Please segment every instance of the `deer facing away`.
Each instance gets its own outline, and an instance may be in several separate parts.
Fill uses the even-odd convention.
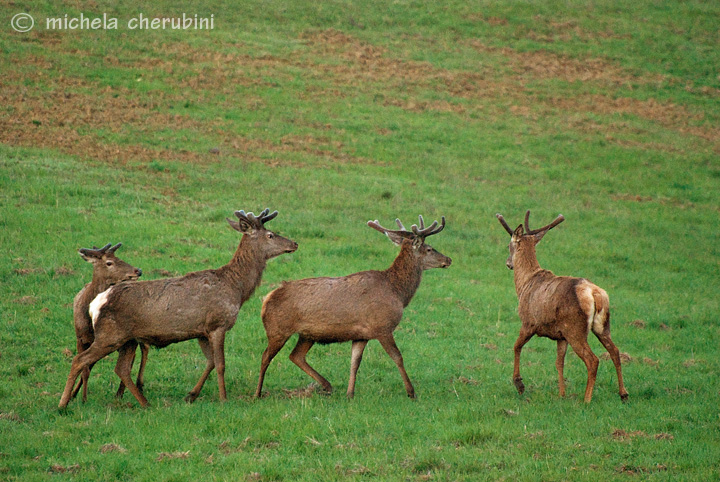
[[[306,354],[315,343],[325,344],[351,341],[351,366],[347,397],[354,397],[356,375],[368,340],[377,339],[399,369],[408,397],[415,398],[414,388],[405,370],[402,356],[394,340],[393,332],[401,320],[404,308],[409,304],[421,281],[422,272],[426,269],[449,266],[452,260],[425,243],[425,238],[440,232],[445,226],[444,216],[440,227],[436,221],[426,229],[420,216],[420,226],[413,225],[410,232],[396,219],[400,230],[392,231],[384,228],[375,221],[369,221],[368,225],[384,234],[401,249],[393,264],[384,271],[365,271],[338,278],[315,278],[286,282],[266,296],[263,304],[261,314],[268,341],[268,345],[262,356],[258,385],[254,396],[260,397],[266,370],[272,360],[293,334],[298,333],[300,338],[290,355],[290,360],[319,383],[327,393],[332,391],[332,385],[306,362]]]
[[[145,343],[161,348],[173,343],[196,338],[207,360],[206,367],[197,383],[185,399],[189,402],[195,401],[211,371],[216,368],[220,399],[226,401],[224,348],[225,334],[234,326],[240,307],[252,294],[260,282],[267,260],[281,254],[295,252],[298,244],[268,230],[263,226],[277,215],[277,210],[270,215],[266,209],[258,216],[242,211],[235,211],[238,221],[228,219],[229,225],[243,235],[235,254],[229,263],[219,268],[190,273],[182,277],[118,284],[99,294],[91,304],[90,310],[96,338],[91,346],[73,359],[66,385],[59,404],[60,409],[67,406],[75,380],[83,370],[114,351],[120,352],[115,372],[143,407],[149,404],[130,377],[130,369],[137,343]]]
[[[610,338],[609,298],[604,290],[584,278],[556,276],[550,271],[542,269],[537,260],[535,246],[549,230],[565,220],[561,214],[551,223],[539,229],[531,230],[529,226],[529,209],[525,216],[525,222],[513,231],[500,213],[495,215],[511,238],[506,266],[514,272],[514,281],[519,302],[518,310],[522,325],[519,336],[514,345],[514,364],[513,381],[520,395],[525,389],[519,370],[520,355],[522,348],[532,336],[536,335],[557,341],[557,353],[556,366],[559,377],[559,391],[561,397],[565,396],[564,363],[568,343],[585,364],[589,373],[584,398],[585,403],[591,402],[599,362],[586,340],[591,330],[609,353],[617,372],[620,398],[624,401],[629,397],[623,382],[619,350]]]
[[[123,245],[119,243],[114,246],[108,244],[102,248],[80,249],[79,253],[83,259],[93,265],[92,280],[76,295],[73,305],[74,324],[76,336],[77,353],[81,353],[91,346],[94,339],[94,333],[88,309],[91,302],[98,294],[106,290],[113,285],[123,281],[135,280],[142,275],[142,270],[127,263],[116,256],[115,251]],[[82,373],[80,381],[72,393],[73,399],[82,387],[82,400],[86,402],[89,376],[92,366],[88,366]],[[137,381],[138,388],[142,390],[144,368],[147,358],[148,345],[141,345],[142,355]],[[116,395],[121,396],[125,386],[121,383]]]

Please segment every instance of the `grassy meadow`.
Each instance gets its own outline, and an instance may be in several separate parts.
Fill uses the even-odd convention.
[[[52,2],[13,0],[0,8],[0,480],[20,480],[475,481],[720,480],[720,305],[720,93],[719,4],[707,1],[491,2],[207,1],[200,8],[191,2]],[[194,405],[182,402],[206,365],[196,341],[150,350],[144,393],[152,406],[142,410],[130,394],[116,400],[115,354],[99,362],[92,373],[88,403],[76,400],[62,413],[56,409],[75,351],[71,301],[93,272],[77,253],[78,248],[123,242],[117,256],[144,270],[144,280],[218,267],[229,261],[240,239],[224,220],[236,210],[259,211],[266,207],[281,212],[267,227],[300,243],[297,251],[269,261],[261,286],[242,309],[225,345],[229,402],[220,404],[214,372]],[[262,400],[252,399],[266,338],[260,318],[261,298],[285,280],[387,268],[399,251],[365,221],[416,223],[418,213],[431,221],[446,215],[447,228],[428,242],[454,260],[451,268],[427,272],[395,335],[419,399],[408,400],[396,367],[375,340],[367,345],[353,401],[346,400],[351,344],[315,345],[307,360],[336,387],[329,397],[314,391],[309,377],[288,360],[293,338],[268,368]],[[521,370],[527,390],[519,397],[512,382],[512,347],[520,327],[512,274],[505,266],[509,237],[493,215],[500,211],[514,228],[530,208],[532,226],[547,224],[561,212],[567,219],[538,245],[539,264],[557,274],[587,277],[610,293],[614,341],[623,354],[628,403],[620,403],[614,366],[594,336],[589,342],[601,361],[592,404],[583,404],[586,367],[570,350],[566,362],[568,397],[558,398],[554,342],[536,337],[524,347]],[[145,17],[214,16],[213,30],[130,30],[126,22],[142,13]],[[119,19],[117,30],[47,30],[45,18],[104,15]],[[19,11],[32,14],[36,27],[27,33],[14,32],[9,21]]]

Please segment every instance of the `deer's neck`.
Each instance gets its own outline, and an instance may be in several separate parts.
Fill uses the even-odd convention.
[[[513,259],[514,283],[515,281],[516,292],[519,296],[529,285],[534,276],[543,271],[538,262],[534,245],[528,245],[524,246],[519,246]]]
[[[418,259],[412,254],[412,247],[404,243],[399,254],[396,258],[393,263],[386,271],[392,288],[402,302],[404,307],[408,305],[420,285],[422,274],[422,269]]]
[[[109,288],[113,283],[109,279],[99,278],[94,276],[90,283],[87,283],[79,295],[78,299],[81,306],[88,306],[95,298],[98,295]]]
[[[233,257],[229,263],[218,270],[218,276],[224,279],[235,289],[241,304],[245,302],[253,293],[261,281],[262,274],[266,266],[266,259],[253,245],[248,239],[246,235],[244,235]]]

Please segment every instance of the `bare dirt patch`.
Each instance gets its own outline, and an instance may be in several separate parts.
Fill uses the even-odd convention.
[[[475,110],[497,115],[515,114],[535,121],[546,115],[571,116],[578,113],[628,114],[647,119],[669,129],[719,143],[720,129],[702,126],[704,116],[672,103],[596,94],[546,99],[527,92],[525,87],[530,79],[555,79],[600,83],[609,86],[658,81],[659,77],[647,76],[640,78],[603,59],[573,59],[547,51],[521,52],[469,42],[472,48],[506,59],[513,76],[481,69],[441,69],[427,62],[395,58],[386,48],[374,45],[335,29],[305,32],[299,37],[305,46],[288,56],[259,55],[254,57],[243,52],[243,45],[220,43],[212,49],[202,49],[181,43],[149,45],[147,55],[139,59],[123,52],[104,58],[104,63],[115,68],[137,70],[139,76],[153,77],[167,87],[142,96],[130,88],[102,87],[95,83],[63,75],[62,66],[39,55],[22,61],[37,68],[42,86],[37,86],[27,73],[9,72],[0,82],[0,102],[6,115],[0,116],[0,142],[18,146],[52,148],[77,156],[115,163],[162,161],[209,163],[228,155],[271,165],[303,165],[295,160],[282,159],[284,153],[298,153],[334,163],[371,163],[375,161],[357,156],[351,147],[314,136],[291,136],[273,140],[247,138],[233,133],[234,121],[220,118],[200,121],[190,116],[168,112],[168,105],[190,100],[191,104],[208,102],[253,110],[269,108],[262,96],[237,97],[237,86],[276,87],[300,73],[309,80],[305,91],[298,94],[305,99],[337,99],[360,92],[380,94],[379,103],[417,113],[436,111],[465,117]],[[217,154],[170,147],[163,148],[108,139],[125,139],[136,134],[151,136],[159,130],[193,132],[217,142]],[[66,48],[54,36],[35,39],[52,51]],[[421,97],[433,92],[443,94],[445,100],[425,100]],[[559,26],[573,31],[577,25]],[[177,136],[188,141],[186,133]]]
[[[547,50],[542,50],[523,52],[506,47],[500,48],[488,46],[476,40],[468,41],[471,47],[483,53],[501,54],[506,60],[511,69],[521,77],[515,80],[523,81],[530,77],[541,79],[559,79],[571,82],[582,81],[580,82],[598,81],[615,84],[624,84],[657,82],[662,80],[662,76],[646,76],[640,77],[630,74],[626,70],[603,59],[596,58],[576,59],[554,53]]]
[[[123,453],[127,452],[127,449],[117,444],[113,443],[107,443],[109,444],[105,444],[99,449],[100,453],[104,454],[112,452],[116,452]]]
[[[701,127],[696,125],[704,120],[704,115],[699,113],[693,113],[683,106],[671,103],[660,102],[654,99],[641,100],[624,97],[618,97],[614,98],[607,95],[594,94],[571,97],[566,97],[550,99],[545,103],[552,108],[569,111],[580,111],[606,115],[629,114],[652,121],[664,127],[695,136],[703,138],[714,143],[720,142],[720,129],[709,127]]]
[[[77,79],[60,77],[50,82],[48,91],[32,90],[16,83],[2,85],[0,101],[10,113],[0,119],[0,142],[18,146],[53,148],[72,155],[104,161],[126,162],[131,159],[136,160],[171,159],[192,162],[200,162],[204,160],[199,154],[186,151],[155,150],[141,145],[123,145],[103,142],[94,135],[82,132],[94,128],[101,128],[113,132],[121,132],[129,126],[139,126],[143,129],[162,128],[173,126],[180,128],[198,128],[198,123],[186,117],[157,112],[153,104],[144,103],[134,98],[131,92],[108,88],[102,89]],[[96,91],[94,95],[81,93],[77,90]]]
[[[621,351],[620,356],[621,363],[627,363],[635,361],[635,359],[627,353]],[[604,352],[598,357],[602,360],[606,361],[611,359],[611,358],[608,352]]]
[[[312,138],[283,138],[278,143],[260,139],[253,139],[228,133],[226,123],[220,120],[200,121],[185,115],[162,112],[159,104],[165,100],[160,94],[154,102],[140,101],[133,92],[122,88],[103,88],[77,79],[62,77],[51,81],[47,93],[29,89],[17,82],[4,85],[0,94],[0,101],[10,113],[0,118],[0,142],[19,146],[52,148],[78,157],[122,164],[132,161],[147,162],[155,160],[206,163],[215,162],[221,153],[272,165],[291,164],[298,166],[297,162],[263,158],[262,153],[304,153],[342,163],[371,163],[371,160],[357,157],[345,151],[342,144],[330,141],[324,143]],[[92,129],[101,129],[109,133],[125,135],[134,131],[151,133],[162,130],[182,130],[217,139],[222,148],[217,151],[198,152],[182,149],[158,149],[136,144],[119,144],[98,138]],[[84,93],[96,91],[93,95]]]
[[[190,451],[185,451],[183,452],[179,451],[174,452],[163,452],[159,453],[157,459],[156,457],[156,462],[160,462],[167,459],[187,459],[190,455]]]

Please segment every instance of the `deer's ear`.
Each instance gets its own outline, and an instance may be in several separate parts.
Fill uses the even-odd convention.
[[[522,224],[518,226],[513,233],[513,237],[519,237],[523,236],[524,232]]]
[[[400,246],[405,238],[404,237],[392,232],[385,232],[386,236],[396,245]]]
[[[83,248],[78,251],[78,252],[83,259],[88,262],[92,263],[100,259],[96,254],[94,251]]]
[[[226,218],[231,227],[237,231],[243,233],[250,233],[254,231],[254,227],[248,222],[243,219],[236,221]]]
[[[533,235],[535,239],[535,244],[539,243],[540,241],[549,230],[550,229],[539,232]]]

